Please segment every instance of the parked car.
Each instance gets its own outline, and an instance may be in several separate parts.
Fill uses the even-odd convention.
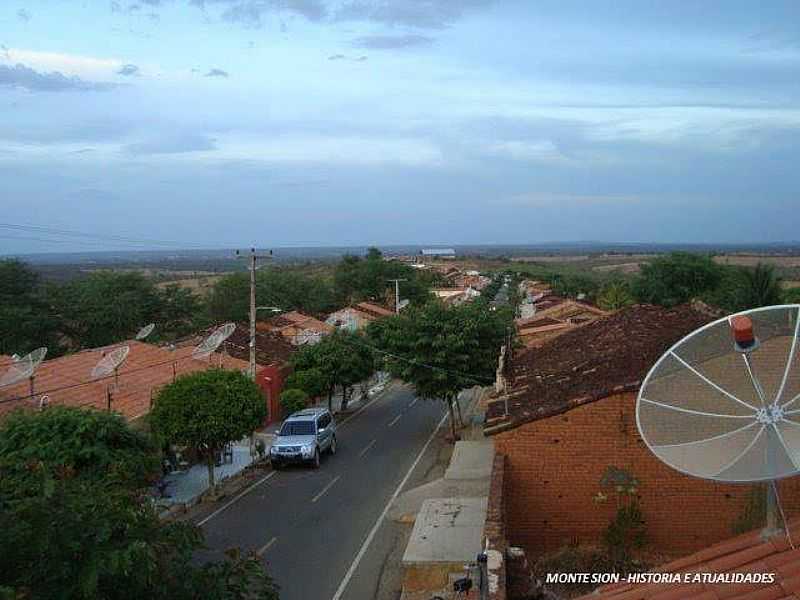
[[[335,454],[337,447],[336,424],[332,414],[325,408],[309,408],[294,413],[285,420],[270,449],[270,460],[273,468],[280,469],[284,464],[303,463],[311,464],[314,468],[320,467],[320,459],[323,452]]]

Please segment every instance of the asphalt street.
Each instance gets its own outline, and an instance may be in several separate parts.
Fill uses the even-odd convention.
[[[245,493],[200,521],[213,555],[235,546],[258,552],[281,589],[281,600],[370,600],[374,597],[387,549],[387,525],[382,518],[393,496],[419,482],[433,457],[429,442],[438,426],[440,432],[448,426],[442,421],[446,411],[442,402],[417,400],[409,388],[397,385],[353,416],[339,422],[337,454],[324,456],[320,470],[299,466],[270,472]]]

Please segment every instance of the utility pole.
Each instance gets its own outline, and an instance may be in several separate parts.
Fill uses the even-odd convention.
[[[398,315],[400,311],[400,291],[399,286],[400,282],[406,282],[408,279],[390,279],[386,281],[395,282],[396,300],[396,309],[395,311]]]
[[[256,374],[256,344],[255,340],[256,336],[256,278],[257,260],[262,259],[272,259],[272,251],[267,255],[257,255],[255,248],[251,248],[250,256],[241,255],[237,249],[236,254],[237,259],[247,258],[250,262],[250,331],[249,354],[249,375],[254,381]]]

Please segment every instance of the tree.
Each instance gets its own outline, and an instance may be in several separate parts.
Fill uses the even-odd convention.
[[[264,397],[256,384],[240,372],[218,369],[186,374],[159,391],[149,418],[153,429],[171,443],[191,446],[206,458],[210,488],[215,489],[214,468],[216,454],[222,450],[226,444],[250,434],[261,424],[266,416],[266,405]]]
[[[746,269],[744,273],[745,285],[743,291],[743,305],[742,309],[753,308],[780,304],[782,300],[782,292],[779,278],[776,275],[774,267],[771,265],[760,263],[753,269]]]
[[[170,284],[158,290],[158,306],[154,321],[157,327],[152,338],[160,341],[182,338],[208,326],[209,322],[202,299],[188,288],[175,284]]]
[[[32,270],[25,264],[17,260],[0,260],[0,354],[25,354],[38,347],[47,346],[49,357],[57,356],[63,352],[58,336],[58,319],[45,294],[46,289],[42,287],[38,274]]]
[[[319,398],[327,392],[326,379],[322,371],[319,368],[311,367],[304,370],[293,371],[287,378],[286,383],[286,387],[290,389],[298,389],[304,391],[309,398]]]
[[[71,338],[76,348],[92,348],[107,345],[130,338],[145,324],[158,321],[161,299],[153,283],[138,272],[117,273],[113,272],[97,272],[84,279],[74,280],[59,288],[56,294],[56,305],[62,318],[61,325],[63,332]]]
[[[651,262],[642,266],[641,273],[633,280],[633,294],[639,301],[669,307],[687,302],[703,294],[716,289],[723,279],[724,269],[715,263],[711,256],[681,252],[677,252],[669,255],[656,258]]]
[[[280,402],[286,414],[288,415],[303,409],[307,406],[308,400],[308,395],[302,389],[290,388],[283,391],[280,396]]]
[[[337,387],[342,388],[342,410],[346,410],[351,388],[372,375],[375,369],[375,364],[372,352],[361,335],[357,333],[339,330],[322,338],[317,344],[305,346],[292,357],[292,365],[297,373],[314,369],[322,376],[313,381],[313,385],[322,389],[327,393],[329,409],[332,409],[332,399]],[[302,375],[306,380],[311,381],[311,375]]]
[[[617,281],[605,285],[601,290],[597,298],[597,303],[599,307],[605,310],[618,310],[634,303],[634,300],[630,292],[629,287],[625,282]]]
[[[139,489],[149,484],[158,472],[160,464],[157,449],[151,438],[129,426],[120,415],[99,411],[86,411],[71,407],[53,406],[42,412],[19,411],[11,414],[5,421],[0,439],[0,467],[7,473],[12,469],[34,464],[55,471],[66,471],[79,478],[109,481],[130,489]]]
[[[349,304],[365,300],[385,302],[389,297],[394,304],[395,288],[390,279],[406,279],[401,284],[401,296],[415,304],[427,302],[430,298],[430,290],[438,276],[430,273],[424,274],[404,264],[394,261],[384,261],[381,251],[374,247],[369,249],[364,258],[350,255],[344,257],[337,266],[334,273],[334,290],[339,301]]]
[[[280,307],[283,311],[297,310],[314,315],[318,315],[333,310],[335,306],[332,287],[320,278],[306,276],[301,273],[282,268],[272,268],[256,272],[256,297],[259,305]],[[249,305],[250,281],[248,273],[235,273],[222,277],[215,285],[209,299],[209,315],[215,322],[230,321],[245,321],[249,319]]]
[[[796,287],[794,288],[784,289],[782,292],[782,302],[789,304],[800,304],[800,287]]]
[[[439,399],[445,402],[450,413],[451,430],[454,440],[456,435],[453,403],[461,390],[476,385],[486,385],[494,380],[499,351],[510,325],[510,311],[493,311],[483,302],[475,302],[447,308],[439,303],[430,303],[418,308],[409,308],[400,315],[372,322],[367,331],[372,342],[388,353],[386,361],[390,373],[415,386],[418,396],[429,399]]]
[[[256,557],[233,553],[222,562],[196,566],[194,556],[203,546],[202,530],[188,523],[161,523],[150,500],[140,492],[147,479],[125,474],[128,468],[139,474],[148,473],[155,453],[153,443],[142,433],[131,430],[121,417],[77,409],[52,407],[42,412],[11,416],[0,429],[0,596],[12,598],[90,600],[98,598],[125,600],[148,598],[159,600],[194,600],[200,597],[216,600],[277,600],[277,590]]]

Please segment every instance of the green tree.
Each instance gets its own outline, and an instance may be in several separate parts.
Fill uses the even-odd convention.
[[[287,416],[306,407],[308,402],[308,395],[301,389],[291,388],[283,391],[280,396],[280,401],[281,405]]]
[[[158,309],[153,321],[158,325],[152,339],[161,341],[182,338],[210,325],[203,301],[188,288],[171,283],[158,291]]]
[[[256,384],[239,371],[213,369],[182,376],[172,383],[161,389],[156,398],[149,419],[154,430],[170,443],[191,446],[206,458],[210,488],[215,489],[214,469],[215,457],[229,442],[241,439],[250,434],[261,424],[266,416],[266,405],[264,397]]]
[[[350,304],[364,300],[394,303],[395,288],[390,279],[406,279],[401,284],[401,297],[415,304],[420,304],[429,301],[431,287],[438,280],[435,274],[421,272],[396,261],[385,261],[380,251],[376,248],[370,248],[365,257],[345,256],[338,264],[334,273],[334,287],[337,299],[341,302]]]
[[[312,367],[304,370],[295,371],[287,377],[286,384],[287,388],[299,389],[305,392],[309,398],[319,398],[327,392],[326,381],[325,374],[318,368]]]
[[[92,348],[107,345],[130,338],[145,324],[158,321],[161,302],[158,292],[153,283],[138,272],[100,272],[83,279],[73,280],[60,288],[56,295],[58,311],[62,317],[61,327],[64,333],[70,337],[75,348]]]
[[[138,474],[147,474],[154,456],[153,445],[143,434],[134,431],[118,416],[53,406],[45,412],[11,416],[0,428],[0,594],[10,598],[86,600],[131,600],[145,598],[160,600],[195,600],[200,597],[216,600],[277,600],[277,590],[256,557],[233,553],[222,562],[196,566],[194,556],[203,546],[202,530],[188,523],[161,523],[150,500],[140,492],[147,478],[124,474],[131,467]]]
[[[0,260],[0,354],[25,354],[38,347],[46,346],[50,357],[57,356],[63,352],[58,336],[59,320],[48,300],[37,273],[32,270],[25,264],[17,260]]]
[[[332,410],[332,399],[337,387],[342,389],[342,410],[346,410],[352,387],[371,376],[375,369],[374,357],[361,334],[339,330],[322,338],[317,344],[305,346],[292,357],[292,365],[297,373],[315,369],[321,374],[321,378],[314,381],[328,394],[328,405]]]
[[[669,307],[684,303],[713,290],[721,283],[724,273],[724,268],[716,264],[710,256],[683,252],[678,252],[665,256],[656,258],[651,262],[642,266],[641,273],[633,280],[633,295],[641,302]]]
[[[782,302],[789,304],[800,304],[800,287],[796,287],[794,288],[784,289],[782,292]]]
[[[605,310],[618,310],[634,303],[629,287],[625,282],[619,281],[606,284],[601,290],[597,298],[597,303],[599,307]]]
[[[334,310],[335,306],[332,287],[320,278],[312,277],[284,268],[274,268],[258,271],[256,278],[256,292],[257,304],[265,306],[275,306],[287,311],[298,310],[315,316]],[[215,284],[209,299],[209,315],[214,322],[230,321],[244,321],[249,319],[250,278],[248,273],[234,273],[223,277]]]
[[[782,301],[782,293],[780,280],[776,275],[774,267],[771,265],[760,263],[753,269],[745,269],[744,274],[743,305],[742,309],[753,308],[780,304]]]
[[[66,471],[76,477],[108,481],[132,489],[145,488],[159,471],[159,458],[156,446],[147,435],[130,427],[120,415],[99,411],[86,411],[72,407],[54,406],[42,412],[16,411],[5,420],[0,438],[0,467],[7,473],[14,468],[25,468],[34,463],[39,468],[45,467],[51,471]]]
[[[418,395],[427,399],[439,399],[445,402],[450,412],[451,431],[455,440],[455,420],[452,405],[461,390],[476,385],[486,385],[494,380],[499,351],[510,325],[510,311],[490,310],[485,302],[474,302],[455,307],[446,307],[438,303],[430,303],[418,308],[410,308],[397,316],[373,322],[368,329],[368,334],[375,344],[388,353],[386,360],[387,367],[392,374],[413,385]]]

